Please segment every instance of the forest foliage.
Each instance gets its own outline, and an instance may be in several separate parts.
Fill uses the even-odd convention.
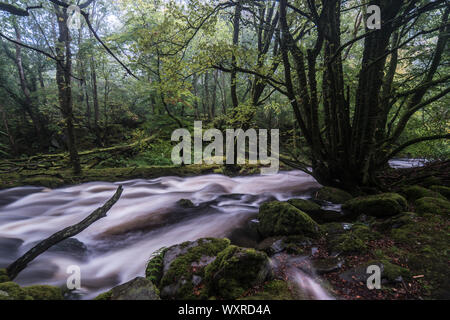
[[[449,44],[448,1],[368,1],[362,0],[324,1],[284,0],[280,1],[220,0],[208,1],[122,0],[118,1],[88,0],[80,4],[75,1],[33,1],[11,0],[0,2],[0,132],[0,157],[12,159],[43,153],[69,152],[76,171],[77,153],[83,150],[133,143],[156,134],[157,139],[129,157],[109,159],[100,166],[170,165],[170,134],[176,127],[192,128],[194,120],[204,120],[204,127],[227,128],[280,128],[281,151],[287,162],[297,168],[313,167],[318,179],[326,184],[338,184],[345,180],[354,184],[366,184],[372,182],[370,177],[391,157],[445,159],[449,157]],[[366,25],[368,17],[367,6],[372,4],[381,6],[382,28],[371,31]],[[83,12],[80,28],[65,28],[69,19],[67,9],[70,4],[79,4]],[[354,167],[357,174],[351,177],[336,174]]]

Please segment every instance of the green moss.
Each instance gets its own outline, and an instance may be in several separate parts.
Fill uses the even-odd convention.
[[[450,230],[450,225],[447,216],[443,216],[432,214],[426,214],[417,218],[416,222],[402,226],[401,228],[391,230],[391,236],[394,241],[396,246],[402,250],[402,255],[401,259],[407,262],[409,269],[416,275],[424,275],[423,282],[423,288],[427,291],[427,295],[431,298],[435,298],[442,299],[450,296],[450,282],[448,278],[448,262],[450,258],[448,247]]]
[[[405,212],[398,215],[379,221],[377,221],[373,224],[380,230],[385,231],[397,228],[399,228],[407,224],[416,222],[415,221],[416,215],[417,214],[409,212]]]
[[[450,187],[438,185],[434,185],[430,187],[430,190],[437,192],[442,195],[446,197],[446,198],[450,200]]]
[[[62,300],[64,299],[60,288],[46,285],[33,285],[35,286],[31,286],[23,288],[28,296],[30,296],[35,300]]]
[[[180,207],[185,208],[194,208],[195,206],[191,200],[187,199],[180,199],[177,203]]]
[[[402,193],[406,195],[406,198],[410,201],[414,201],[420,198],[427,197],[445,198],[442,195],[436,192],[417,185],[413,186],[409,186],[402,189]]]
[[[210,238],[197,240],[199,245],[188,249],[186,253],[179,256],[170,264],[170,267],[164,275],[163,275],[159,284],[162,295],[164,287],[179,283],[181,285],[173,298],[182,300],[199,299],[207,299],[207,294],[204,287],[194,291],[195,287],[191,280],[194,275],[204,278],[204,272],[205,266],[193,267],[193,263],[199,262],[202,257],[214,257],[227,247],[231,242],[227,239],[219,239]]]
[[[17,283],[11,282],[4,282],[0,284],[0,300],[64,300],[61,289],[56,287],[45,285],[37,285],[21,288]]]
[[[7,274],[7,273],[6,269],[0,269],[0,283],[7,282],[11,281],[10,280]]]
[[[331,203],[341,204],[353,198],[353,196],[349,193],[343,190],[336,188],[328,187],[324,187],[317,191],[315,195],[315,199],[319,200],[333,202]]]
[[[442,185],[442,180],[440,178],[433,176],[429,176],[421,181],[420,184],[421,185],[427,188],[433,185]]]
[[[430,213],[442,215],[446,215],[450,214],[450,202],[446,200],[440,198],[424,197],[425,198],[418,199],[415,203],[417,213],[422,214],[426,213]]]
[[[408,269],[393,263],[386,259],[382,259],[378,260],[374,260],[370,261],[366,264],[367,266],[372,265],[377,265],[382,266],[383,271],[382,272],[382,279],[386,279],[390,282],[395,282],[401,277],[405,280],[409,279],[411,277],[411,273]]]
[[[317,204],[311,201],[302,199],[292,199],[288,200],[288,203],[292,205],[298,209],[306,213],[316,213],[321,211],[321,207]]]
[[[290,235],[302,235],[302,234],[315,237],[318,236],[320,230],[318,224],[305,213],[286,202],[273,201],[265,203],[260,207],[258,218],[260,222],[258,226],[258,230],[263,237]]]
[[[376,217],[387,217],[396,215],[406,210],[407,206],[407,202],[401,195],[394,193],[386,193],[382,194],[360,197],[348,201],[341,207],[345,210],[347,210],[357,215],[365,214]]]
[[[382,236],[377,232],[372,230],[367,226],[360,224],[354,224],[351,230],[351,233],[355,236],[364,241],[370,241],[379,239]]]
[[[244,298],[241,300],[293,300],[294,298],[292,293],[286,281],[278,280],[274,280],[265,284],[261,290],[250,296]]]
[[[268,257],[265,253],[252,249],[242,248],[231,245],[218,254],[216,260],[207,266],[205,270],[205,275],[209,290],[209,295],[215,296],[224,299],[235,299],[240,297],[249,289],[256,285],[263,283],[270,274],[270,265]]]
[[[4,283],[0,283],[0,300],[34,300],[32,299],[34,298],[27,294],[27,292],[17,284],[13,282],[2,282]]]
[[[40,177],[27,178],[21,181],[25,185],[39,186],[42,186],[50,188],[56,188],[64,184],[64,180],[55,177],[44,176]]]
[[[108,291],[99,295],[95,298],[93,299],[96,300],[110,300],[112,295],[112,292],[110,291]]]
[[[147,265],[145,274],[147,279],[148,279],[157,286],[158,286],[162,276],[163,268],[163,263],[164,255],[167,250],[166,248],[161,248],[153,254],[149,261]]]
[[[356,224],[352,226],[351,230],[342,232],[337,234],[332,234],[328,236],[329,249],[333,252],[341,252],[345,254],[354,253],[362,253],[367,251],[367,242],[378,239],[382,236],[378,232],[372,231],[369,227],[360,224]]]

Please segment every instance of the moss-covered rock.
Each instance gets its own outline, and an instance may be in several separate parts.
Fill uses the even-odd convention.
[[[187,242],[167,248],[156,257],[157,261],[151,259],[147,267],[146,277],[150,278],[155,277],[157,282],[156,283],[161,293],[161,297],[167,299],[179,299],[183,300],[190,299],[204,299],[208,298],[207,292],[204,285],[204,271],[205,267],[215,260],[217,255],[228,246],[231,242],[227,239],[204,238],[191,242]],[[162,264],[159,262],[162,257]],[[156,278],[160,278],[159,283]]]
[[[404,197],[396,193],[386,193],[382,194],[359,197],[345,202],[342,208],[351,212],[356,215],[366,214],[367,215],[377,217],[388,217],[393,216],[399,214],[407,209],[407,203]]]
[[[322,212],[321,206],[309,200],[301,199],[291,199],[287,201],[287,202],[295,207],[300,210],[308,214],[318,214]]]
[[[61,289],[56,287],[43,285],[38,285],[27,287],[21,288],[17,283],[11,282],[4,282],[0,284],[0,300],[63,300],[63,297]]]
[[[141,277],[137,277],[137,278],[116,287],[107,292],[103,293],[95,298],[95,300],[160,300],[158,288],[149,280],[145,278]]]
[[[206,267],[205,271],[205,275],[209,290],[210,295],[223,299],[235,299],[241,297],[248,289],[261,284],[271,276],[271,270],[270,261],[265,253],[252,249],[242,248],[231,245],[218,254],[217,259]]]
[[[274,280],[265,284],[259,291],[252,295],[246,297],[241,300],[293,300],[294,298],[293,294],[289,287],[288,283],[286,281],[278,280]]]
[[[450,214],[450,202],[446,200],[439,198],[425,197],[419,199],[415,201],[416,212],[420,214],[431,213],[433,214],[446,215]]]
[[[429,197],[444,198],[442,195],[437,192],[428,189],[417,185],[413,185],[415,186],[410,186],[402,188],[402,193],[405,195],[408,200],[408,201],[412,201],[412,202],[418,199],[425,197]]]
[[[183,208],[194,208],[195,206],[193,202],[191,200],[187,199],[179,199],[181,200],[177,201],[177,205],[178,205]]]
[[[438,185],[434,185],[429,188],[429,189],[433,191],[437,192],[442,195],[446,197],[449,201],[450,199],[450,187]]]
[[[99,300],[103,301],[107,300],[111,300],[111,295],[112,295],[111,291],[107,291],[107,292],[102,293],[97,296],[97,297],[93,299],[95,300]]]
[[[63,300],[64,298],[61,289],[57,287],[45,285],[33,285],[35,286],[31,286],[23,288],[28,296],[32,297],[35,300]]]
[[[11,281],[10,280],[7,274],[7,273],[6,269],[0,269],[0,283],[7,282]]]
[[[33,300],[33,298],[27,294],[28,293],[16,283],[12,282],[2,282],[4,283],[0,283],[0,300]]]
[[[399,228],[407,224],[415,222],[416,214],[411,212],[405,212],[398,215],[389,218],[374,222],[373,225],[374,226],[378,229],[382,231],[385,231]]]
[[[347,201],[353,198],[353,196],[349,193],[343,190],[337,188],[329,187],[323,187],[317,191],[314,196],[314,198],[318,200],[331,202],[337,204],[342,204]]]
[[[327,241],[329,250],[334,253],[337,252],[345,254],[356,253],[364,253],[367,249],[367,242],[378,239],[382,236],[377,232],[373,231],[368,227],[364,225],[360,224],[353,224],[350,230],[344,230],[339,232],[333,233],[327,233]]]
[[[429,176],[422,180],[419,184],[424,187],[427,188],[431,187],[433,185],[442,185],[442,181],[443,182],[439,177],[433,176]]]
[[[309,200],[299,199],[292,199],[288,200],[289,205],[290,204],[309,215],[312,219],[318,223],[326,223],[336,221],[341,221],[346,218],[340,212],[322,209],[321,206],[314,202]]]
[[[302,234],[310,236],[317,236],[320,230],[318,224],[305,213],[290,204],[286,202],[273,201],[265,203],[260,207],[258,218],[260,222],[258,228],[259,233],[264,237],[290,235],[295,235]]]

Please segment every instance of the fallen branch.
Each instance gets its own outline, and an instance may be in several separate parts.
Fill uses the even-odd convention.
[[[13,263],[7,267],[7,271],[8,277],[12,280],[33,260],[38,256],[43,253],[51,247],[64,240],[78,234],[98,220],[106,216],[107,213],[111,208],[119,199],[123,190],[122,186],[119,186],[114,196],[107,201],[103,206],[97,209],[81,222],[72,226],[66,228],[54,234],[48,238],[40,242]]]

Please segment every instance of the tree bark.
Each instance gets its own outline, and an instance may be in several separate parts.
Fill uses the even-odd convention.
[[[80,161],[76,145],[76,140],[74,130],[74,123],[73,106],[72,91],[71,74],[72,66],[70,42],[70,33],[67,23],[68,17],[66,8],[60,8],[56,5],[54,5],[58,22],[59,35],[56,49],[57,57],[60,63],[55,64],[57,68],[56,77],[58,87],[60,108],[66,124],[67,140],[71,164],[72,165],[74,174],[81,174],[81,168]]]

